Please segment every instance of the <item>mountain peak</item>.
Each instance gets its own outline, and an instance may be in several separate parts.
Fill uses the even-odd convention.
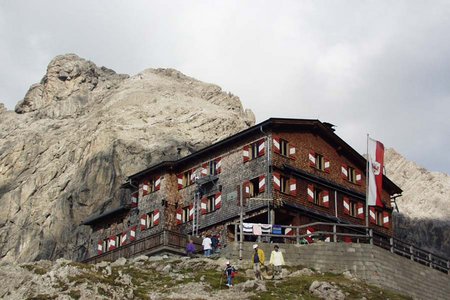
[[[79,114],[84,108],[84,107],[96,99],[95,94],[102,93],[106,90],[115,87],[129,75],[116,74],[113,70],[102,67],[98,67],[92,62],[79,57],[75,54],[66,54],[57,56],[49,63],[46,73],[39,83],[33,84],[29,89],[24,98],[16,105],[15,110],[18,113],[27,113],[35,111],[41,111],[40,117],[65,117]]]

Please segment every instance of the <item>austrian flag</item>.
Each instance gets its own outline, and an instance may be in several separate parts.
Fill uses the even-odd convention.
[[[381,142],[368,138],[368,177],[368,206],[378,206],[382,207],[383,205],[381,200],[382,190],[383,167],[384,161],[384,146]]]

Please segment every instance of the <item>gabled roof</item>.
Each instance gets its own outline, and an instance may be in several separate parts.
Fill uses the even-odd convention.
[[[291,131],[300,130],[298,129],[316,133],[324,138],[340,152],[345,153],[347,158],[353,161],[358,168],[365,171],[366,163],[366,159],[343,140],[339,136],[335,134],[334,125],[326,122],[322,122],[316,119],[302,119],[280,118],[271,118],[211,145],[204,148],[178,160],[167,161],[163,161],[128,177],[129,180],[135,180],[143,177],[150,173],[164,169],[174,170],[179,166],[187,163],[191,160],[198,159],[204,155],[220,149],[223,147],[228,146],[250,136],[264,134],[268,131],[287,130]],[[385,188],[395,193],[401,193],[402,190],[384,175],[383,182]],[[122,185],[122,187],[131,187],[129,182]]]

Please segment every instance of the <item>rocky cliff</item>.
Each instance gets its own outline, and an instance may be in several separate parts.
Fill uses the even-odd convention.
[[[401,155],[392,149],[388,149],[385,154],[386,169],[388,177],[403,189],[403,195],[397,201],[399,212],[394,219],[396,236],[417,246],[446,257],[450,257],[450,176],[446,174],[437,172],[431,172],[413,162],[406,159]]]
[[[123,196],[118,188],[127,176],[159,161],[183,156],[253,125],[255,120],[251,111],[243,110],[239,98],[223,91],[218,86],[201,82],[172,69],[148,69],[134,76],[122,75],[72,54],[68,54],[52,59],[40,83],[32,85],[22,101],[17,104],[15,111],[7,111],[0,104],[0,223],[0,256],[3,261],[28,261],[42,259],[54,259],[59,257],[76,258],[76,243],[87,238],[78,225],[89,215],[118,205]]]

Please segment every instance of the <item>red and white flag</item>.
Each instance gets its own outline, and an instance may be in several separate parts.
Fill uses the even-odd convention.
[[[368,206],[384,206],[381,200],[382,192],[383,167],[384,163],[384,146],[381,142],[368,138],[368,177]]]

